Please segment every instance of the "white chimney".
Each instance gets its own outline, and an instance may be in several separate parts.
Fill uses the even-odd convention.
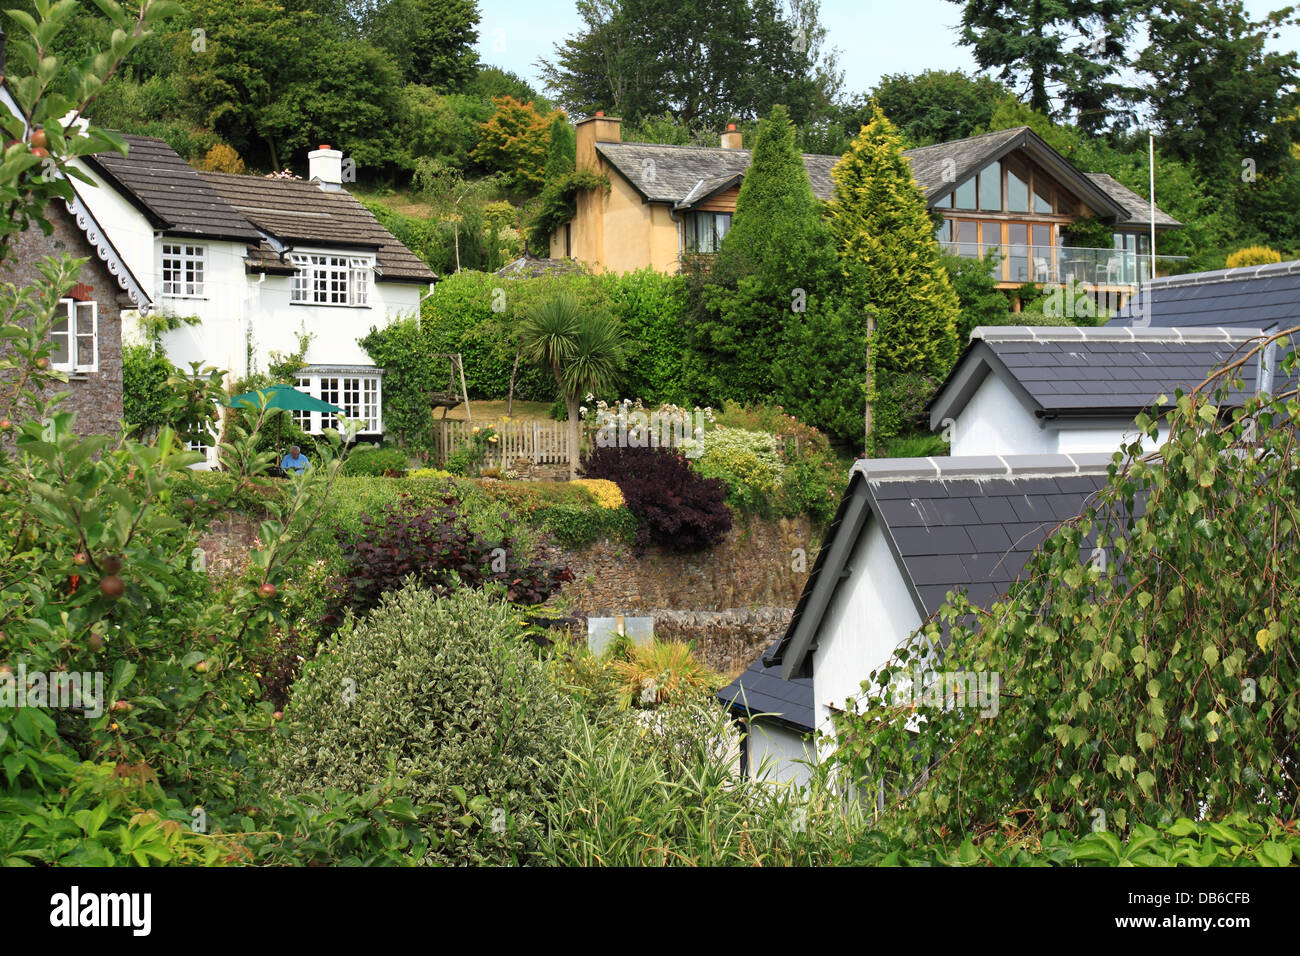
[[[734,123],[728,123],[725,132],[721,134],[720,141],[721,148],[732,149],[739,149],[743,148],[742,139],[742,134],[738,132]]]
[[[342,151],[333,149],[327,144],[322,144],[319,149],[309,152],[309,179],[325,190],[337,190],[342,188],[342,165],[343,155]]]

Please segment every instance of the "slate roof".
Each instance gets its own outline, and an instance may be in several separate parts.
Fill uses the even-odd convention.
[[[1249,351],[1256,330],[1214,328],[1180,329],[1141,329],[1108,326],[1097,328],[1061,327],[978,327],[972,331],[970,344],[930,403],[932,429],[960,413],[988,373],[997,375],[1033,414],[1041,418],[1080,416],[1131,419],[1162,395],[1169,397],[1162,407],[1172,407],[1176,388],[1187,392],[1201,384],[1212,370]],[[1246,390],[1233,392],[1231,398],[1240,401],[1254,392],[1259,363],[1252,358],[1239,371]]]
[[[1300,260],[1266,265],[1236,268],[1154,278],[1143,284],[1138,297],[1106,326],[1134,326],[1135,310],[1142,323],[1152,328],[1218,326],[1274,331],[1300,324]]]
[[[386,230],[366,207],[344,190],[324,190],[310,181],[268,179],[264,177],[201,171],[198,176],[252,224],[290,247],[296,244],[330,247],[367,249],[375,252],[378,278],[388,281],[434,282],[437,277],[423,262]]]
[[[107,180],[156,227],[169,235],[231,240],[257,241],[260,237],[251,224],[235,210],[183,159],[162,139],[127,134],[124,138],[130,147],[127,157],[112,150],[87,157],[88,164]]]
[[[572,259],[525,256],[511,261],[496,271],[497,275],[510,278],[533,277],[551,274],[583,274],[585,270],[580,263]]]
[[[1020,574],[1035,548],[1062,522],[1085,511],[1089,498],[1106,485],[1111,454],[1039,455],[868,460],[856,462],[835,520],[823,543],[787,631],[766,660],[787,679],[811,676],[810,655],[826,608],[837,587],[860,586],[861,578],[842,576],[854,543],[870,519],[880,522],[919,616],[926,619],[943,604],[949,591],[965,589],[973,602],[984,606],[1004,593]]]
[[[595,149],[626,178],[646,201],[679,204],[703,181],[723,180],[744,174],[753,159],[751,149],[631,143],[598,142]],[[832,194],[831,169],[841,157],[805,154],[803,158],[815,195],[824,200],[830,199]]]
[[[802,733],[813,733],[815,716],[813,686],[811,678],[783,679],[778,669],[765,666],[761,655],[742,674],[716,694],[716,698],[738,716],[763,715],[762,719],[785,726]],[[777,645],[773,644],[768,653],[774,651]]]
[[[1116,218],[1116,225],[1149,225],[1151,221],[1151,213],[1149,201],[1126,187],[1107,173],[1085,173],[1091,180],[1125,210],[1125,214]],[[1182,226],[1180,222],[1161,210],[1157,204],[1155,211],[1155,221],[1157,228],[1172,228]]]
[[[906,151],[914,178],[931,206],[988,163],[1017,148],[1023,149],[1059,180],[1105,216],[1125,224],[1149,221],[1146,201],[1106,174],[1083,174],[1028,127],[1018,127]],[[682,209],[730,186],[746,172],[752,160],[751,150],[622,142],[596,142],[595,149],[649,202],[669,202]],[[836,155],[802,154],[814,194],[824,201],[833,197],[831,170],[841,157]],[[1180,223],[1157,209],[1157,227],[1176,227]]]

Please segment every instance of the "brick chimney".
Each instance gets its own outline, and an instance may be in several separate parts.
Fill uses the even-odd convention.
[[[726,131],[721,134],[720,141],[721,147],[727,149],[739,149],[743,148],[742,135],[736,128],[736,124],[730,123],[726,126]]]
[[[581,169],[597,169],[598,165],[595,144],[599,142],[621,143],[621,119],[616,117],[608,117],[601,111],[597,111],[594,115],[576,123],[576,168]]]
[[[319,149],[309,152],[309,179],[325,190],[338,190],[342,188],[342,165],[343,155],[342,151],[333,149],[327,144],[322,144]]]

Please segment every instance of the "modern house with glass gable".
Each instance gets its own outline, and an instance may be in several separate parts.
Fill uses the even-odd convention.
[[[961,256],[983,257],[996,252],[995,276],[1001,289],[1013,290],[1026,283],[1084,283],[1124,304],[1137,286],[1151,276],[1151,210],[1149,202],[1108,175],[1080,171],[1028,127],[1019,127],[904,152],[931,211],[943,214],[937,237],[946,249]],[[577,164],[609,178],[611,187],[579,193],[576,216],[551,234],[549,256],[586,262],[595,271],[628,271],[648,267],[676,273],[689,256],[714,254],[730,227],[741,183],[752,159],[739,133],[729,126],[716,148],[621,142],[621,120],[599,114],[577,123]],[[828,201],[834,191],[830,173],[839,156],[804,154],[803,159],[815,196]],[[1102,247],[1087,247],[1074,239],[1070,227],[1081,220],[1094,220],[1111,229],[1111,241]],[[1178,221],[1155,208],[1155,233],[1179,227]]]
[[[295,354],[306,340],[305,367],[295,384],[364,422],[358,437],[374,439],[383,435],[383,372],[357,342],[373,328],[415,311],[438,277],[342,188],[342,152],[325,147],[310,153],[307,180],[196,171],[162,140],[128,135],[129,154],[105,153],[88,157],[81,166],[95,184],[74,183],[78,201],[112,242],[114,273],[131,274],[147,295],[149,307],[123,312],[123,335],[128,341],[140,335],[140,314],[150,310],[200,320],[163,334],[162,344],[172,362],[183,368],[194,362],[227,370],[232,381],[267,370],[277,355]],[[311,414],[299,422],[315,433],[330,424]]]

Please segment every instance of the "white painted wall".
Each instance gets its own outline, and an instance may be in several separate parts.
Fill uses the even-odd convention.
[[[811,764],[816,760],[813,743],[810,739],[784,726],[761,720],[749,720],[746,743],[749,773],[756,779],[779,783],[792,782],[800,786],[806,784],[811,775]]]
[[[1038,419],[1022,405],[1006,384],[993,373],[986,376],[962,411],[954,419],[950,430],[952,455],[1013,455],[1038,454],[1113,453],[1139,436],[1138,428],[1130,422],[1088,426],[1050,422],[1040,425]],[[1168,427],[1159,430],[1159,443],[1168,437]],[[1153,444],[1148,440],[1143,440],[1144,447]]]
[[[1052,454],[1057,452],[1057,437],[1052,431],[1042,428],[1034,416],[995,374],[989,373],[959,414],[954,417],[950,432],[951,454],[957,456],[1024,454]]]
[[[245,243],[186,239],[169,240],[206,248],[204,296],[200,297],[162,296],[162,235],[154,231],[145,217],[90,169],[79,166],[97,185],[78,184],[79,192],[159,310],[182,316],[198,315],[202,325],[182,328],[167,334],[162,341],[170,359],[183,368],[196,361],[228,370],[235,378],[267,369],[273,350],[287,355],[298,347],[297,334],[304,330],[314,335],[305,359],[311,364],[333,366],[371,366],[375,364],[356,342],[375,326],[383,326],[402,314],[415,314],[427,285],[375,281],[372,274],[366,307],[343,307],[291,304],[292,278],[285,276],[249,276],[244,269]],[[124,313],[124,336],[128,341],[140,339],[137,313]],[[297,252],[327,251],[302,247]],[[252,369],[248,360],[251,339]]]
[[[841,582],[828,607],[819,632],[819,645],[812,655],[816,728],[831,735],[831,706],[842,709],[847,699],[859,696],[862,682],[889,659],[896,647],[920,627],[921,620],[885,538],[881,523],[870,515],[849,559],[850,577]]]

